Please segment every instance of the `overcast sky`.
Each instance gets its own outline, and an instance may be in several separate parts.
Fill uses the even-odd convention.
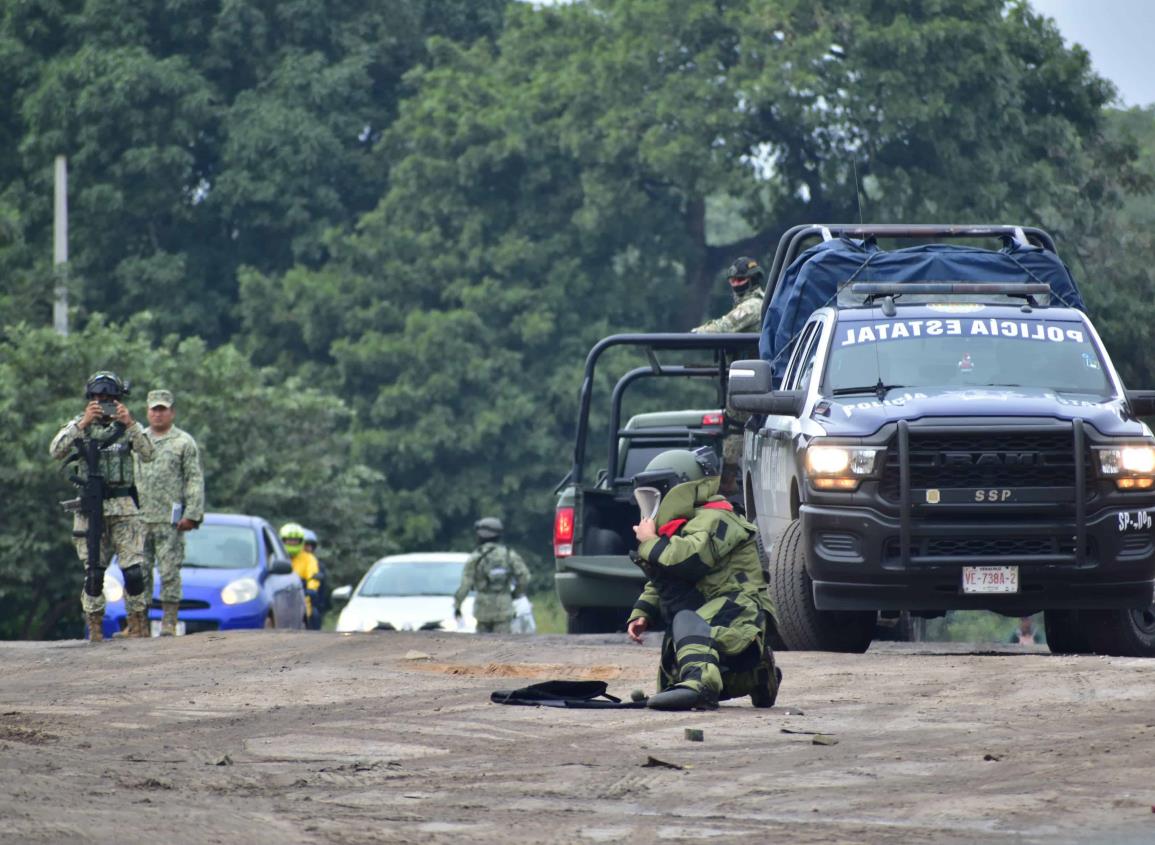
[[[1067,43],[1080,43],[1089,53],[1096,71],[1116,84],[1124,106],[1144,106],[1155,103],[1155,58],[1152,54],[1155,38],[1155,0],[1030,0],[1032,7],[1042,14],[1054,18]]]

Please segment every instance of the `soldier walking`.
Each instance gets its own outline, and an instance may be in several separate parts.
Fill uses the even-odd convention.
[[[462,603],[471,590],[476,590],[473,614],[477,621],[477,631],[481,633],[511,633],[511,620],[515,617],[513,599],[525,597],[530,579],[530,573],[522,558],[514,551],[498,542],[503,532],[502,521],[495,517],[484,517],[474,524],[478,546],[465,563],[460,584],[454,599],[454,617],[460,620]]]
[[[74,466],[72,480],[81,488],[81,498],[68,504],[74,512],[73,537],[78,556],[85,565],[85,576],[81,599],[91,642],[103,641],[103,620],[106,604],[103,588],[105,572],[114,553],[123,574],[127,616],[125,634],[130,637],[147,637],[147,609],[149,597],[145,588],[143,533],[135,484],[134,455],[144,465],[153,460],[154,446],[122,402],[128,395],[127,385],[112,371],[100,371],[91,376],[85,386],[86,407],[83,414],[68,422],[54,437],[49,448],[53,458]]]
[[[154,560],[160,576],[160,596],[163,612],[160,636],[175,636],[182,592],[181,570],[185,549],[185,532],[199,528],[204,516],[204,481],[198,446],[192,436],[174,425],[175,415],[172,392],[163,389],[150,391],[147,397],[149,428],[144,431],[156,451],[150,463],[138,461],[136,470],[141,492],[147,596],[152,597],[152,565]]]

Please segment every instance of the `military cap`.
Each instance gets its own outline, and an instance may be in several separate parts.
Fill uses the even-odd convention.
[[[171,391],[162,389],[150,391],[147,396],[147,407],[150,409],[158,407],[171,408],[173,404],[173,397]]]

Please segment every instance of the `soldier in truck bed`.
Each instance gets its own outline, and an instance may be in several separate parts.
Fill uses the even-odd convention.
[[[696,333],[729,333],[756,332],[760,327],[762,313],[764,272],[756,260],[748,257],[740,257],[728,268],[727,278],[733,298],[733,306],[727,314],[706,322],[690,331]]]
[[[740,256],[728,269],[727,278],[734,300],[733,308],[726,314],[692,329],[693,333],[729,333],[758,332],[762,319],[764,271],[755,259]],[[720,492],[730,498],[738,492],[737,482],[741,457],[742,435],[731,433],[723,440],[723,465]],[[727,413],[727,422],[731,425],[743,425],[750,415],[742,413],[733,414]]]

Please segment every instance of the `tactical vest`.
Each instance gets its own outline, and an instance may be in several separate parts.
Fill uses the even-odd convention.
[[[126,491],[135,486],[134,468],[131,444],[123,435],[113,443],[100,447],[100,467],[107,487],[112,491],[118,489]],[[103,426],[94,424],[85,435],[85,439],[91,439],[101,443],[110,439],[117,430],[112,426]],[[80,459],[77,463],[76,473],[81,484],[88,478],[88,469],[85,461]]]
[[[477,564],[476,571],[476,587],[480,592],[499,593],[510,593],[513,587],[514,573],[509,550],[503,546],[494,545],[483,553]]]

